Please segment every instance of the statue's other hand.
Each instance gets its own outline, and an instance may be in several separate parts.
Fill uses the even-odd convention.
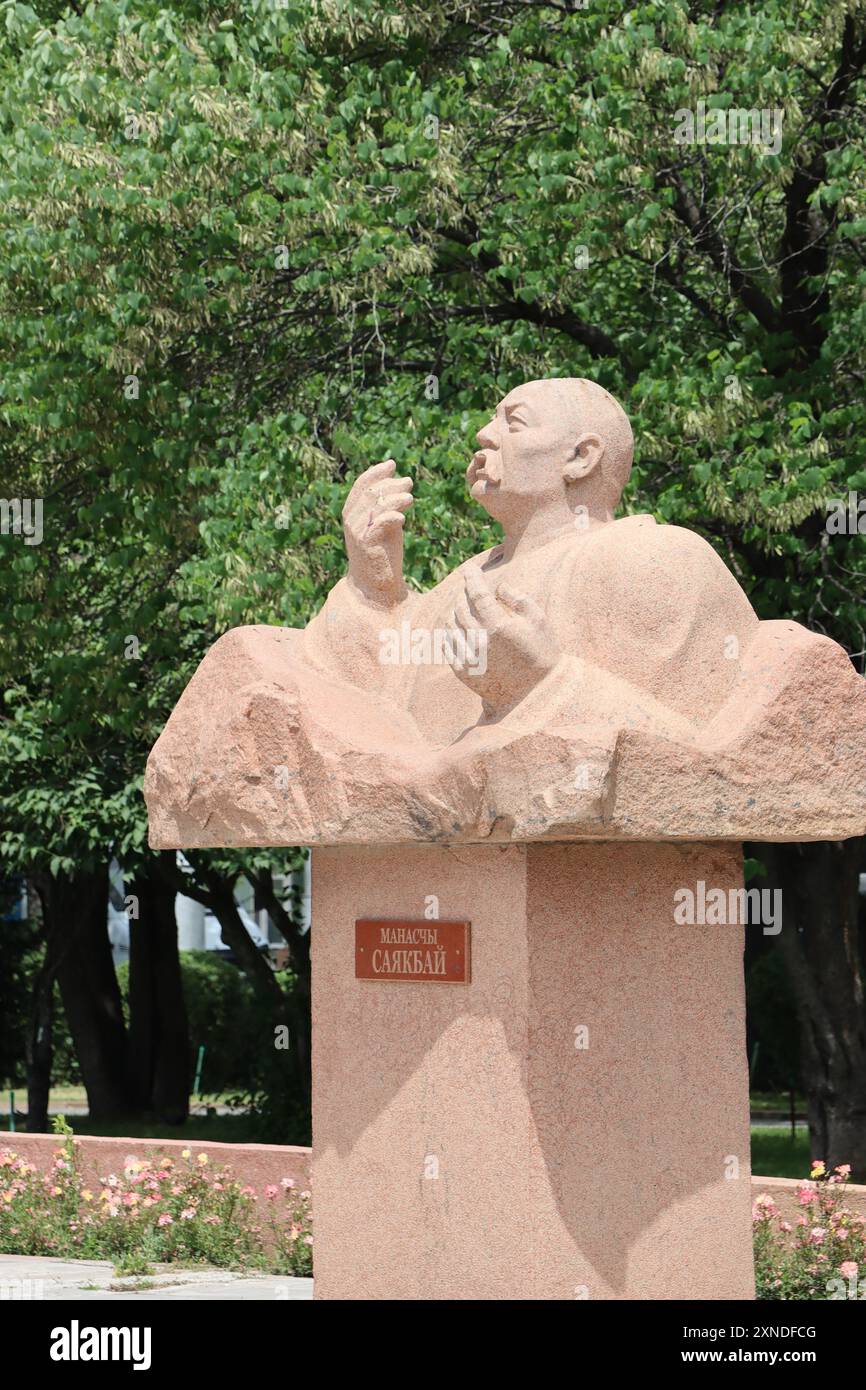
[[[350,578],[357,588],[372,601],[388,604],[398,603],[405,595],[406,590],[402,575],[403,547],[403,529],[405,514],[412,505],[412,479],[397,477],[395,460],[389,459],[368,468],[354,483],[345,502],[342,515]]]
[[[500,583],[494,596],[477,568],[470,568],[466,575],[464,596],[457,602],[452,619],[452,667],[460,679],[479,694],[488,713],[497,714],[512,708],[553,669],[560,657],[558,645],[541,608],[528,596]]]

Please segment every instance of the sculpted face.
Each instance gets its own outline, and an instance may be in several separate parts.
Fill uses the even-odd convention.
[[[544,379],[518,386],[501,400],[492,418],[476,435],[479,447],[466,471],[470,495],[500,522],[512,521],[543,506],[563,501],[566,482],[577,482],[593,470],[601,457],[602,445],[598,436],[577,426],[562,383]]]

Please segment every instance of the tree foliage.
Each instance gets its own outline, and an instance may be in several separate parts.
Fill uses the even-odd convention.
[[[665,0],[621,6],[609,0],[443,0],[428,6],[401,0],[104,0],[84,5],[0,3],[0,475],[4,497],[44,498],[43,544],[0,534],[0,675],[6,694],[0,725],[0,857],[8,867],[62,872],[111,846],[130,867],[147,852],[140,782],[145,756],[207,644],[228,626],[251,621],[303,625],[343,568],[339,513],[347,478],[387,454],[417,479],[406,549],[408,581],[422,588],[492,539],[466,497],[463,473],[475,428],[516,381],[547,375],[590,375],[618,394],[634,421],[638,454],[626,506],[702,530],[736,572],[762,617],[791,616],[842,641],[864,671],[866,536],[825,531],[828,501],[866,487],[864,414],[866,14],[860,0],[804,0],[801,5]],[[678,143],[680,116],[702,102],[708,112],[781,112],[780,144]],[[201,874],[242,871],[204,856]]]

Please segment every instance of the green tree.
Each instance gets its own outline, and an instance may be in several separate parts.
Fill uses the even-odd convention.
[[[419,501],[406,549],[410,582],[424,586],[488,540],[467,508],[461,477],[468,441],[497,395],[523,377],[589,374],[617,393],[633,419],[639,449],[627,507],[702,530],[736,572],[762,617],[791,616],[842,641],[863,671],[865,535],[829,535],[823,524],[829,500],[866,486],[863,410],[866,237],[863,124],[866,19],[855,0],[803,0],[794,28],[787,4],[647,3],[481,0],[424,7],[401,0],[297,0],[292,4],[102,2],[82,10],[0,5],[0,235],[0,388],[4,488],[46,500],[44,546],[1,536],[7,663],[39,728],[56,735],[59,785],[95,767],[106,798],[134,787],[145,754],[206,642],[234,622],[305,622],[343,564],[338,515],[346,475],[389,453],[417,477]],[[866,1048],[861,959],[831,902],[838,871],[849,903],[864,856],[857,842],[837,852],[803,846],[787,947],[798,990],[815,1152],[866,1171]],[[682,144],[683,112],[781,112],[780,141]],[[142,661],[124,657],[128,636],[138,638]]]

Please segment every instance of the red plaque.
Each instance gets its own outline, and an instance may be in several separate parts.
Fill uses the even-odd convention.
[[[361,919],[355,923],[355,977],[359,979],[397,982],[470,983],[470,926],[468,922],[389,919]]]

